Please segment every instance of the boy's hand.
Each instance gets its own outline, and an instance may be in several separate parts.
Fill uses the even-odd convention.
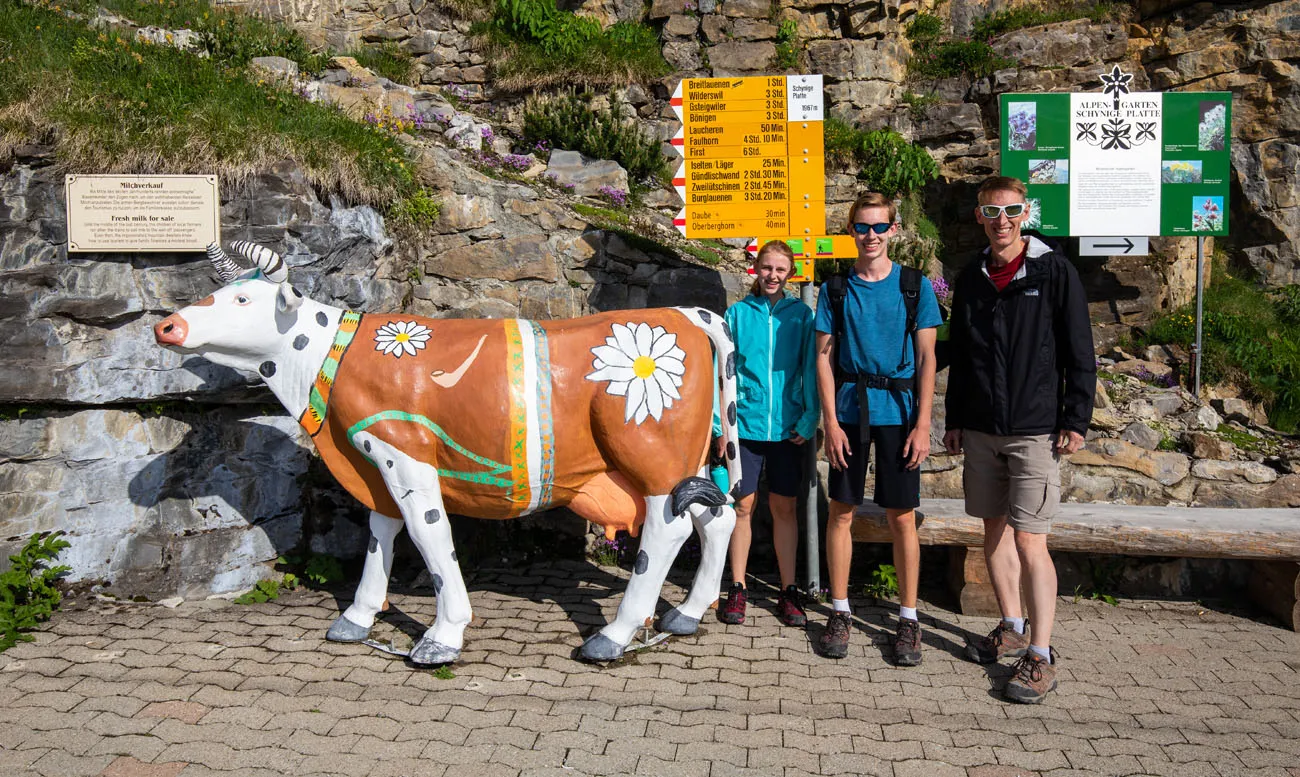
[[[842,470],[847,468],[847,459],[851,452],[847,435],[838,423],[826,424],[825,434],[826,433],[825,449],[828,461],[833,468]]]
[[[909,434],[905,442],[903,453],[906,463],[906,469],[911,470],[917,469],[930,452],[930,431],[928,427],[917,426]]]

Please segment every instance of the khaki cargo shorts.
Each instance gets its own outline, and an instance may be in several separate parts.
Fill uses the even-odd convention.
[[[963,480],[966,514],[983,519],[998,518],[1005,515],[1014,530],[1043,535],[1049,532],[1060,501],[1060,459],[1053,448],[1054,435],[1012,436],[998,436],[964,429],[962,439],[965,458]]]

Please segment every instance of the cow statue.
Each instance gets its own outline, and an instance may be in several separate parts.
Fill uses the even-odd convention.
[[[312,438],[326,466],[347,490],[370,509],[371,538],[355,600],[332,624],[326,638],[342,642],[364,641],[386,600],[394,539],[404,524],[431,572],[437,603],[436,621],[415,644],[408,658],[419,666],[450,663],[459,657],[472,610],[445,515],[452,513],[491,519],[513,518],[562,505],[604,528],[610,538],[618,528],[641,534],[633,572],[614,620],[584,642],[578,656],[590,661],[619,659],[639,628],[652,617],[667,571],[694,525],[701,537],[702,559],[686,601],[663,616],[659,629],[672,634],[693,634],[705,610],[716,601],[735,515],[728,495],[709,478],[708,459],[715,413],[722,419],[729,482],[739,481],[733,343],[721,317],[700,308],[630,310],[559,321],[430,319],[404,314],[361,314],[309,300],[290,284],[283,259],[265,247],[237,241],[232,248],[254,265],[247,272],[214,243],[207,252],[224,286],[210,296],[165,318],[153,327],[157,344],[239,370],[256,372]]]

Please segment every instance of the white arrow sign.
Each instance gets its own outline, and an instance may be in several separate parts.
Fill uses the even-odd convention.
[[[1143,256],[1149,253],[1148,237],[1079,237],[1079,256]]]

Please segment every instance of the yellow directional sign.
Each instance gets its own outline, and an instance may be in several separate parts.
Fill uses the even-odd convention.
[[[822,88],[820,76],[764,76],[760,77],[683,79],[670,102],[684,126],[670,142],[686,160],[672,182],[687,206],[674,222],[689,237],[741,237],[757,234],[813,235],[825,232],[824,143],[822,137]]]

